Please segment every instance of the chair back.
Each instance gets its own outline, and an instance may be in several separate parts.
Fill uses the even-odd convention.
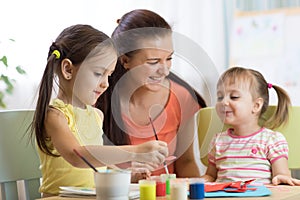
[[[208,160],[207,156],[210,150],[210,143],[214,135],[215,134],[221,132],[227,128],[227,126],[222,122],[218,116],[214,107],[206,107],[199,110],[197,118],[198,124],[198,136],[201,160],[204,165],[208,166]]]
[[[35,148],[35,144],[29,140],[29,134],[27,134],[28,128],[32,121],[34,113],[34,110],[4,110],[0,112],[0,173],[1,195],[2,200],[19,199],[17,181],[24,181],[24,186],[23,190],[25,194],[25,198],[28,200],[36,199],[41,197],[39,190],[41,174],[39,167],[39,157]]]
[[[229,126],[223,124],[223,123],[218,116],[214,107],[207,107],[200,110],[198,114],[198,135],[200,151],[201,159],[202,163],[207,166],[208,164],[208,160],[207,155],[209,151],[209,144],[215,134],[219,132],[223,131],[229,128]],[[300,169],[300,158],[297,151],[300,151],[300,125],[299,121],[300,117],[300,106],[290,106],[289,120],[287,124],[281,126],[274,130],[281,132],[285,137],[288,143],[289,147],[289,154],[288,165],[290,169]],[[276,106],[270,105],[267,110],[263,115],[259,122],[260,124],[271,117],[275,111]]]
[[[289,119],[287,124],[283,125],[276,129],[276,131],[281,132],[285,137],[288,143],[289,149],[289,154],[288,165],[290,169],[300,169],[300,158],[299,154],[300,150],[300,106],[291,106],[289,112]],[[266,116],[270,116],[275,112],[276,106],[270,106],[265,114]]]

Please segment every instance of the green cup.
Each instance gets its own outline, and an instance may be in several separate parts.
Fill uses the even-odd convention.
[[[163,174],[159,175],[166,181],[166,194],[169,195],[171,190],[170,184],[170,180],[172,179],[176,179],[176,174]]]

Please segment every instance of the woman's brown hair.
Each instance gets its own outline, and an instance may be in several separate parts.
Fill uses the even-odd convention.
[[[158,14],[149,10],[137,9],[123,15],[121,19],[117,20],[118,24],[112,34],[112,38],[118,51],[119,56],[124,55],[130,57],[140,49],[140,40],[147,39],[160,38],[172,33],[171,26]],[[116,86],[117,83],[126,72],[120,61],[118,61],[114,72],[110,78],[109,83],[109,87],[105,93],[101,95],[96,104],[96,106],[104,112],[104,120],[103,127],[106,137],[104,141],[107,144],[112,144],[119,145],[130,144],[128,136],[123,130],[125,130],[123,121],[120,112],[121,114],[120,98],[118,97],[119,91],[114,92],[117,96],[112,98],[113,91],[118,89]],[[174,81],[185,87],[199,103],[200,107],[206,107],[206,104],[203,98],[188,84],[173,73],[171,71],[167,78]]]

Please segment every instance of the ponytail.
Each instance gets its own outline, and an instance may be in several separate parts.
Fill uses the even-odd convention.
[[[34,131],[38,147],[41,151],[49,155],[55,156],[59,156],[52,153],[47,146],[46,141],[47,141],[47,137],[44,124],[46,115],[48,110],[49,104],[52,94],[55,69],[55,65],[56,63],[60,63],[60,59],[58,61],[55,54],[51,54],[48,59],[48,61],[41,80],[39,87],[39,95],[33,120],[33,123],[31,127],[31,138],[35,137],[34,136]]]
[[[272,87],[276,92],[277,93],[278,101],[276,109],[273,115],[267,120],[266,125],[268,125],[269,128],[273,129],[277,128],[282,125],[284,125],[288,122],[289,116],[289,106],[291,106],[291,101],[286,91],[280,87],[275,85],[272,85]]]

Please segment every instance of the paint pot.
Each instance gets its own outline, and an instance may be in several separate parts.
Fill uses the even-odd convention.
[[[105,170],[103,171],[99,171],[94,173],[94,178],[96,190],[96,199],[99,200],[128,200],[129,189],[130,185],[131,175],[131,171],[123,170],[122,171],[118,170]]]
[[[166,196],[166,181],[163,177],[159,176],[152,176],[151,175],[150,180],[154,180],[156,183],[156,196],[158,197],[162,196]]]
[[[167,195],[170,194],[170,180],[175,179],[176,179],[176,174],[162,174],[160,175],[166,182],[166,193]]]
[[[140,200],[156,200],[156,182],[153,180],[146,180],[142,179],[144,180],[139,180],[139,186],[140,196]]]
[[[170,199],[173,200],[187,200],[187,183],[184,181],[180,181],[175,179],[171,179],[170,182],[170,188],[171,186],[170,193]]]
[[[190,179],[189,180],[189,199],[194,200],[203,200],[205,196],[204,187],[204,180],[200,178],[192,178]]]

